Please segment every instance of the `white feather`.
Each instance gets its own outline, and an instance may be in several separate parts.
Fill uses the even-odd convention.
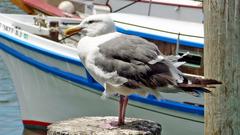
[[[120,33],[114,32],[116,33],[111,33],[100,36],[94,37],[87,37],[87,36],[81,39],[78,45],[78,49],[80,58],[83,63],[88,71],[93,77],[95,79],[100,83],[103,85],[106,83],[108,83],[114,86],[119,86],[128,81],[126,78],[122,77],[119,76],[116,71],[114,72],[105,72],[100,68],[95,65],[95,58],[100,57],[104,57],[99,51],[99,50],[98,46],[104,43],[121,35]]]
[[[187,62],[174,62],[173,65],[177,68],[186,63]]]
[[[148,62],[150,64],[154,64],[163,60],[165,58],[161,55],[160,54],[157,58]]]

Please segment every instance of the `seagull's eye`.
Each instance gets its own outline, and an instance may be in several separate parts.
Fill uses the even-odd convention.
[[[91,20],[87,22],[90,24],[94,23],[94,20]]]

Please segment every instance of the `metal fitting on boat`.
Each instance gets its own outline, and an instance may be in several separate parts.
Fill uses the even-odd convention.
[[[49,23],[49,36],[51,40],[55,41],[59,41],[58,37],[59,35],[59,22],[55,21],[53,21]]]

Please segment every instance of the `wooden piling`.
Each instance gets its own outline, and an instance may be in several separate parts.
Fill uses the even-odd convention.
[[[204,0],[204,31],[205,35],[204,58],[204,67],[205,65],[204,73],[206,78],[211,78],[216,79],[222,82],[223,84],[212,90],[212,94],[205,94],[205,109],[204,116],[205,120],[204,129],[205,135],[240,135],[240,99],[240,34],[240,0]]]
[[[109,123],[116,123],[118,119],[119,118],[115,117],[108,116],[106,117],[84,117],[71,119],[54,123],[48,126],[48,128],[47,135],[161,135],[161,131],[162,129],[160,124],[152,121],[140,119],[132,118],[126,118],[125,121],[125,125],[119,127],[117,126],[113,126]]]

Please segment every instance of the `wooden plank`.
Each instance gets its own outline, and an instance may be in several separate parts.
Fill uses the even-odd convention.
[[[161,135],[162,127],[160,124],[152,121],[134,118],[126,118],[126,122],[125,124],[121,126],[113,125],[119,119],[116,117],[107,116],[105,117],[84,117],[71,119],[58,122],[52,124],[48,126],[48,128],[47,135],[54,135],[58,134],[65,135],[113,135],[148,135],[146,134],[153,135]]]
[[[204,58],[205,56],[204,63],[205,67],[204,72],[206,78],[211,78],[216,79],[222,82],[223,84],[215,89],[212,90],[212,94],[206,94],[205,97],[205,128],[204,126],[205,135],[240,135],[240,106],[240,48],[240,0],[204,0],[204,15],[205,19],[204,24],[205,37]]]
[[[11,0],[11,2],[17,6],[28,14],[34,14],[35,13],[33,9],[25,4],[22,0]]]

